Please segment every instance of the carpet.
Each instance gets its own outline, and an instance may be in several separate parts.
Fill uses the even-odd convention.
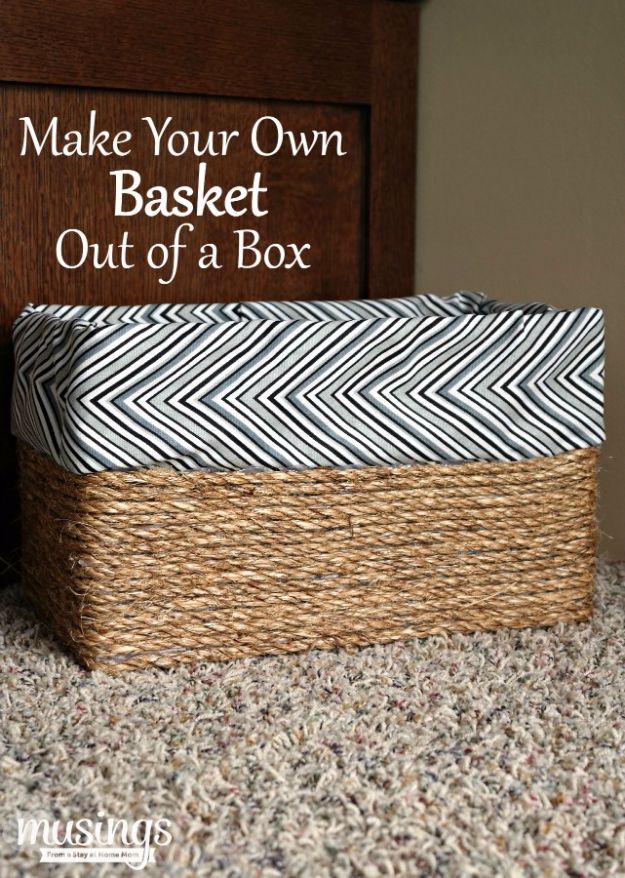
[[[593,623],[530,630],[438,637],[389,646],[190,666],[172,672],[142,671],[115,678],[81,670],[47,638],[13,589],[0,594],[1,705],[0,783],[1,875],[132,875],[126,865],[38,865],[39,846],[17,846],[16,818],[32,815],[63,821],[103,816],[129,820],[170,819],[171,843],[159,847],[145,874],[236,878],[422,876],[504,876],[625,876],[625,565],[603,565],[599,577]]]

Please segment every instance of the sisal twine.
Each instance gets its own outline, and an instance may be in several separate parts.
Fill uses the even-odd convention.
[[[22,499],[24,591],[45,622],[88,668],[113,672],[122,669],[323,648],[359,646],[446,632],[547,625],[590,618],[595,555],[596,448],[515,463],[478,463],[251,473],[177,472],[163,468],[75,476],[22,443],[20,450]]]

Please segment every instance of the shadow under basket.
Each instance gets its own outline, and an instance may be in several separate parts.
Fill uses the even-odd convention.
[[[596,448],[514,463],[421,464],[410,466],[252,473],[178,472],[163,468],[75,475],[21,443],[24,592],[56,636],[89,668],[108,671],[334,647],[350,647],[450,632],[545,625],[590,618],[595,559]]]

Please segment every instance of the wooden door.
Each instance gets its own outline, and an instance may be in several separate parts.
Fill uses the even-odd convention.
[[[4,507],[0,556],[7,559],[15,542],[15,460],[8,427],[11,368],[10,325],[26,302],[99,303],[353,297],[409,294],[413,291],[416,130],[417,4],[393,0],[257,0],[251,4],[226,0],[136,0],[131,4],[116,0],[4,0],[0,7],[0,484]],[[247,189],[244,215],[146,215],[147,189],[158,184],[171,194],[179,186],[196,187],[202,163],[206,186]],[[104,155],[111,142],[91,155],[63,154],[64,134],[79,131],[82,151],[87,150],[90,123],[94,133],[128,131],[129,155]],[[129,178],[113,172],[132,171],[141,176],[136,190],[144,205],[133,215],[116,216],[112,207]],[[150,267],[147,260],[152,244],[170,245],[182,223],[177,272]],[[199,150],[214,131],[212,155],[182,149],[197,130]],[[215,244],[218,257],[199,268],[200,246]],[[315,130],[319,136],[308,156],[292,148],[304,136],[309,147]],[[258,195],[258,215],[250,213],[254,180],[267,191]],[[127,193],[122,204],[127,213],[140,201]],[[155,136],[169,119],[155,156]]]

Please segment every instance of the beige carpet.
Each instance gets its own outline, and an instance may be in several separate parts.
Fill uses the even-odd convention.
[[[1,595],[0,629],[2,674],[0,747],[2,857],[0,875],[131,875],[127,866],[39,866],[36,849],[16,848],[16,816],[38,815],[66,820],[103,814],[126,820],[167,818],[172,821],[173,842],[156,850],[157,864],[142,874],[177,876],[343,878],[349,876],[499,876],[624,876],[625,868],[625,567],[605,567],[599,581],[594,623],[552,629],[430,639],[352,652],[322,653],[190,667],[174,672],[139,672],[115,679],[82,671],[39,632],[35,621],[10,590]]]

